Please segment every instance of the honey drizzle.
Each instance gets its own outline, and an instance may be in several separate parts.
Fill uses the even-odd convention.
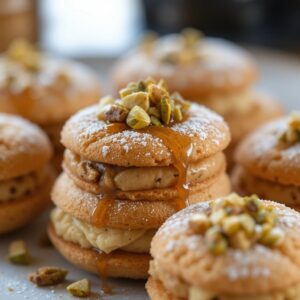
[[[177,191],[177,196],[175,200],[176,208],[177,210],[181,210],[187,205],[186,201],[189,193],[186,181],[187,176],[188,160],[192,152],[192,144],[190,138],[175,131],[168,127],[156,127],[153,126],[140,130],[140,132],[149,134],[162,140],[164,145],[171,151],[174,165],[178,172],[178,179],[175,187]],[[99,196],[100,200],[92,215],[92,224],[98,227],[103,227],[106,223],[109,209],[112,205],[116,198],[116,191],[108,188],[102,190],[101,194]],[[107,282],[108,266],[108,259],[114,254],[106,254],[102,252],[99,254],[97,263],[98,267],[98,271],[102,281],[102,288],[105,294],[113,292]],[[121,132],[127,129],[130,130],[124,123],[113,123],[108,125],[106,130],[107,134],[113,134]]]
[[[189,156],[191,155],[192,151],[192,144],[190,138],[179,133],[175,131],[168,127],[160,127],[153,126],[145,128],[142,132],[148,133],[162,140],[164,145],[170,150],[173,157],[173,166],[177,169],[178,173],[178,178],[175,187],[177,191],[177,196],[175,200],[177,210],[180,210],[186,207],[188,203],[186,203],[188,196],[189,192],[187,184],[187,172]]]

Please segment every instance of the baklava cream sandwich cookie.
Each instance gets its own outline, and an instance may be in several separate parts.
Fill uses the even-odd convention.
[[[75,264],[90,271],[113,277],[146,278],[150,257],[149,252],[151,240],[155,232],[168,217],[189,203],[210,199],[230,193],[230,184],[225,173],[226,164],[222,150],[226,148],[230,140],[229,129],[221,117],[201,106],[188,104],[179,94],[170,94],[164,82],[150,79],[131,84],[120,91],[120,98],[105,97],[101,99],[98,106],[92,106],[81,111],[72,117],[65,125],[62,132],[62,142],[66,148],[63,165],[64,172],[57,180],[52,193],[52,198],[57,208],[52,212],[49,233],[54,244],[65,257]]]
[[[150,264],[150,276],[147,282],[146,287],[151,300],[296,300],[300,299],[300,214],[294,210],[276,202],[261,200],[256,196],[239,197],[236,193],[211,201],[198,203],[187,208],[170,217],[157,232],[151,243],[151,252],[153,259]]]
[[[0,234],[7,233],[19,228],[33,220],[37,215],[41,213],[50,202],[50,193],[51,187],[54,181],[54,172],[49,163],[52,153],[52,148],[49,139],[37,126],[22,118],[7,114],[0,113]]]
[[[64,123],[69,117],[82,108],[97,102],[100,96],[99,84],[98,79],[96,74],[82,64],[52,57],[36,49],[34,46],[23,40],[15,40],[6,52],[0,55],[0,112],[15,114],[22,116],[39,125],[48,135],[54,147],[55,151],[53,159],[55,165],[59,170],[63,154],[63,147],[60,142],[60,132]]]
[[[257,70],[255,62],[248,52],[229,42],[221,39],[205,37],[199,31],[192,29],[185,29],[179,34],[171,34],[157,39],[151,35],[145,38],[144,42],[137,48],[120,60],[116,65],[113,72],[113,81],[117,87],[123,86],[125,82],[137,80],[150,76],[154,78],[164,78],[172,91],[177,91],[185,98],[204,105],[222,115],[230,127],[232,138],[231,144],[226,151],[230,166],[233,162],[233,150],[240,140],[259,125],[282,114],[282,108],[273,98],[263,92],[252,89],[257,76]]]
[[[265,125],[256,131],[244,140],[237,149],[236,156],[237,164],[232,173],[232,182],[235,190],[244,195],[250,193],[255,193],[261,197],[278,201],[299,210],[300,208],[300,112],[293,112],[288,116],[284,117]]]

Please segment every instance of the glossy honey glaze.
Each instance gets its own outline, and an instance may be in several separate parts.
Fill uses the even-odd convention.
[[[138,131],[140,132],[149,134],[160,139],[166,147],[170,150],[174,167],[178,170],[178,179],[175,186],[177,190],[177,197],[173,200],[177,210],[183,209],[187,205],[188,191],[188,187],[186,181],[189,156],[192,154],[192,146],[191,139],[173,130],[169,127],[161,127],[151,126]],[[116,198],[116,190],[107,189],[103,189],[102,193],[99,196],[100,200],[96,208],[93,213],[91,222],[96,226],[103,227],[107,224],[107,219],[109,216],[109,212],[110,208],[113,204],[113,202]],[[109,258],[112,254],[107,254],[101,253],[97,262],[100,275],[105,278],[109,272],[107,262]],[[123,123],[115,123],[107,125],[107,134],[115,134],[127,130],[132,130]],[[103,282],[103,290],[109,290],[105,280]]]

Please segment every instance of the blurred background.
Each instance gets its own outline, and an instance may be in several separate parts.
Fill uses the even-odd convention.
[[[106,75],[115,59],[137,44],[145,30],[153,30],[162,35],[167,33],[176,32],[185,27],[195,27],[201,30],[207,35],[221,37],[231,40],[249,49],[257,59],[262,73],[260,84],[287,104],[300,102],[299,96],[300,92],[300,0],[146,0],[0,0],[0,48],[3,52],[11,40],[21,36],[38,43],[46,50],[54,54],[73,58],[84,61],[99,71],[99,75],[106,79]]]

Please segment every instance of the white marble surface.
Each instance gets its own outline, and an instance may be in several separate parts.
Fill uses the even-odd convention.
[[[113,294],[109,295],[102,295],[100,281],[96,276],[90,275],[75,268],[67,262],[52,248],[45,249],[38,247],[37,242],[38,238],[45,229],[47,216],[46,214],[31,225],[16,233],[1,238],[0,243],[0,299],[10,299],[15,300],[28,299],[32,300],[47,299],[51,300],[62,299],[74,299],[66,293],[65,288],[68,282],[77,280],[87,277],[92,281],[92,289],[95,294],[89,299],[142,299],[148,299],[144,289],[145,281],[115,280],[111,280],[110,283],[113,288]],[[258,61],[261,71],[261,77],[258,86],[262,87],[277,97],[279,101],[283,103],[287,110],[296,109],[300,109],[300,59],[290,56],[278,53],[274,53],[253,49],[253,52]],[[65,284],[55,287],[37,288],[26,279],[28,273],[40,267],[46,265],[62,266],[69,270],[68,280]],[[13,266],[6,260],[9,242],[16,239],[21,239],[25,240],[34,259],[33,264],[29,266]],[[102,74],[107,74],[110,63],[103,64],[93,64],[94,67],[102,72]]]

